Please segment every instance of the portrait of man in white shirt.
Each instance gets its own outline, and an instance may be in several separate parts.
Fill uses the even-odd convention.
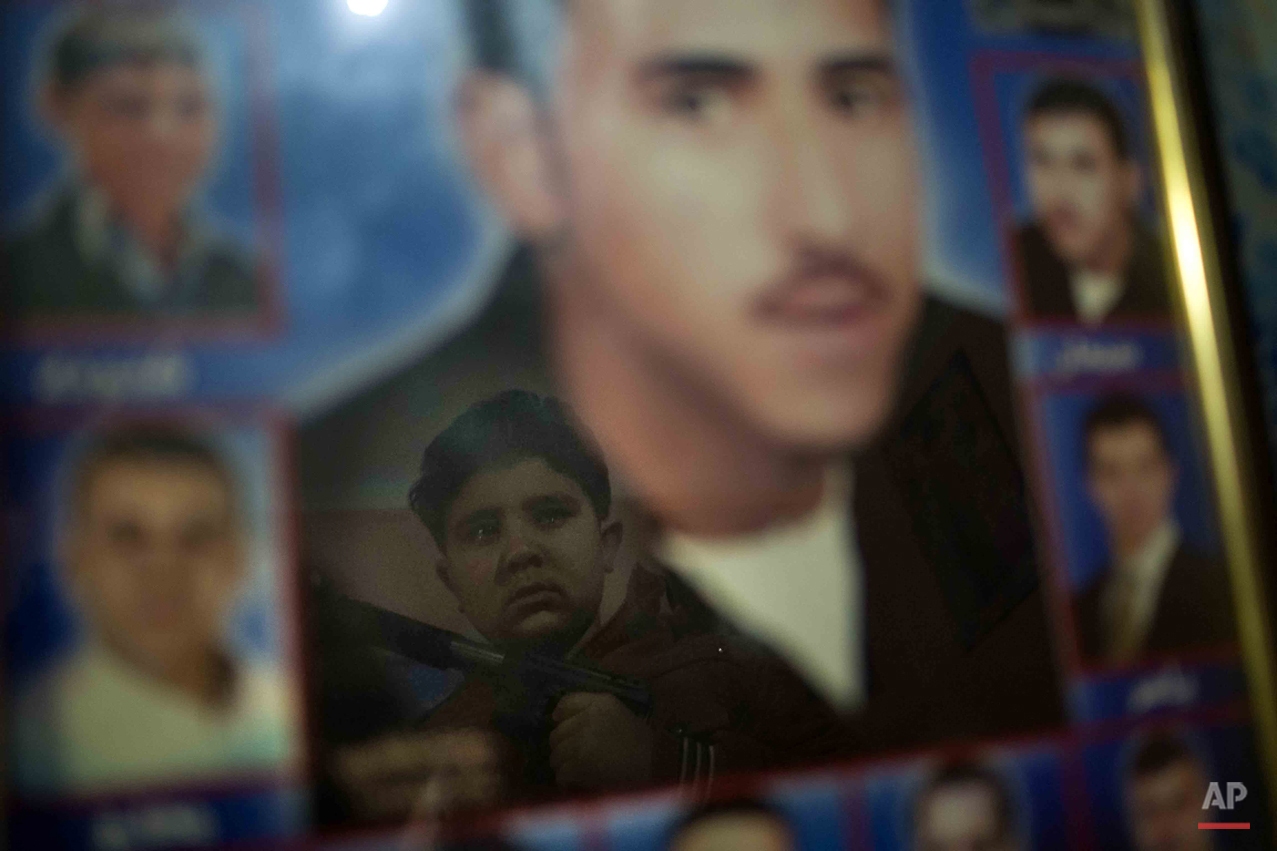
[[[12,720],[12,774],[21,793],[93,793],[286,768],[296,749],[290,693],[284,676],[273,664],[245,659],[231,646],[229,621],[248,574],[246,518],[242,492],[230,465],[212,444],[174,424],[146,423],[109,428],[89,437],[67,467],[56,547],[65,595],[79,618],[83,636],[78,645],[20,691]]]

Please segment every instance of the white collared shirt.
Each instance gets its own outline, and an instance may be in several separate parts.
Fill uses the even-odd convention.
[[[12,772],[23,791],[70,793],[208,779],[248,771],[289,770],[297,753],[295,715],[290,692],[278,670],[258,664],[237,663],[231,700],[223,707],[210,707],[179,690],[144,673],[102,644],[91,640],[23,693],[15,707]]]
[[[1125,289],[1125,282],[1120,274],[1094,272],[1086,270],[1075,270],[1070,276],[1070,283],[1073,300],[1079,318],[1083,324],[1094,326],[1101,324],[1119,301]]]
[[[1115,562],[1113,575],[1107,584],[1101,603],[1104,621],[1108,626],[1108,652],[1115,659],[1129,659],[1138,653],[1146,638],[1156,612],[1157,602],[1168,570],[1181,541],[1181,532],[1174,520],[1167,518],[1151,535],[1139,551],[1127,558]]]
[[[713,608],[775,650],[833,705],[848,712],[863,704],[865,694],[863,663],[863,574],[850,507],[851,473],[840,468],[828,476],[820,504],[802,519],[749,534],[727,538],[705,538],[676,533],[667,534],[660,544],[660,555],[669,567],[696,589]]]

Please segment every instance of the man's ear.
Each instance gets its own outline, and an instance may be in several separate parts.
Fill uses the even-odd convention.
[[[614,568],[617,555],[623,535],[623,526],[619,520],[612,520],[604,523],[601,528],[600,553],[599,557],[605,573],[611,572]]]
[[[515,231],[524,237],[539,238],[557,232],[563,218],[563,204],[554,189],[549,153],[536,102],[529,89],[507,76],[488,72],[474,72],[461,84],[455,103],[456,121],[474,174]]]

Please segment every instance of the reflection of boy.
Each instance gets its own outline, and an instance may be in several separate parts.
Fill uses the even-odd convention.
[[[963,851],[967,849],[982,849],[986,851],[1011,851],[1023,847],[1017,828],[1014,799],[1004,780],[991,769],[970,762],[958,762],[943,767],[933,775],[915,799],[912,815],[913,819],[914,847],[918,851]]]
[[[67,182],[53,190],[33,220],[5,246],[3,260],[12,308],[21,315],[136,314],[250,310],[256,303],[256,287],[251,261],[238,246],[217,232],[196,210],[195,199],[215,155],[219,124],[215,95],[198,38],[173,12],[106,7],[77,13],[56,34],[39,71],[38,91],[43,116],[64,147],[70,168]]]
[[[1209,851],[1214,845],[1210,831],[1199,829],[1198,823],[1211,820],[1208,811],[1203,809],[1207,788],[1207,771],[1201,760],[1180,737],[1167,733],[1155,733],[1140,741],[1125,766],[1124,778],[1127,824],[1132,847],[1137,851]]]
[[[613,515],[609,473],[597,449],[578,432],[561,402],[520,390],[510,390],[470,407],[428,445],[409,502],[438,545],[436,571],[475,629],[504,652],[534,651],[647,682],[652,698],[652,713],[643,718],[611,695],[578,692],[560,696],[547,719],[527,717],[525,684],[512,677],[475,671],[414,731],[372,737],[336,735],[361,742],[339,749],[331,767],[354,812],[369,820],[403,816],[414,801],[417,816],[434,815],[559,790],[609,791],[650,783],[685,783],[707,789],[715,775],[828,756],[836,742],[836,719],[794,673],[755,643],[743,639],[687,598],[673,577],[636,565],[622,605],[611,617],[602,618],[603,586],[621,543],[622,527]],[[351,677],[332,676],[326,689],[349,693]]]
[[[1141,654],[1167,652],[1228,642],[1234,637],[1229,585],[1221,564],[1184,544],[1172,511],[1179,474],[1163,423],[1154,410],[1137,396],[1115,395],[1103,399],[1088,413],[1084,428],[1089,493],[1106,529],[1110,559],[1097,570],[1097,577],[1075,597],[1075,621],[1082,656],[1114,662],[1129,662]]]
[[[621,524],[612,517],[608,471],[597,451],[577,433],[559,402],[521,391],[509,391],[472,407],[431,443],[423,457],[421,477],[412,491],[412,508],[430,530],[442,554],[436,569],[472,624],[492,643],[509,652],[529,650],[578,660],[649,682],[653,698],[652,717],[642,719],[611,695],[580,693],[565,695],[554,708],[544,749],[504,723],[502,717],[522,708],[506,682],[474,676],[432,714],[429,729],[498,728],[511,735],[528,781],[572,789],[607,790],[651,782],[708,782],[716,772],[750,769],[817,755],[829,744],[833,718],[798,680],[746,642],[700,627],[653,573],[637,567],[622,608],[605,622],[600,619],[605,576],[612,568],[622,534]]]
[[[1032,205],[1032,220],[1017,231],[1015,241],[1026,313],[1037,318],[1068,319],[1091,325],[1130,318],[1161,318],[1169,315],[1169,293],[1159,241],[1140,223],[1138,207],[1143,190],[1142,168],[1131,151],[1122,116],[1106,95],[1088,83],[1072,80],[1053,80],[1040,87],[1026,107],[1023,129],[1027,162],[1027,182]]]
[[[285,690],[277,671],[238,661],[225,645],[224,628],[245,574],[241,507],[227,466],[214,451],[179,430],[165,426],[132,426],[98,435],[77,459],[69,480],[65,527],[58,543],[69,595],[82,615],[87,637],[82,646],[22,695],[17,711],[15,770],[22,787],[84,792],[114,785],[191,778],[214,772],[277,767],[290,751]]]

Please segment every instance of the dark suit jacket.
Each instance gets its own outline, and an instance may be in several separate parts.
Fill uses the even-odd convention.
[[[1142,648],[1143,654],[1158,655],[1227,645],[1236,641],[1235,622],[1229,580],[1223,563],[1182,545],[1174,553],[1158,596],[1154,617]],[[1080,656],[1086,661],[1102,661],[1106,652],[1101,609],[1102,601],[1111,580],[1111,565],[1105,565],[1090,584],[1075,595],[1073,603],[1074,623]]]
[[[114,269],[104,264],[90,262],[76,246],[74,219],[74,192],[64,191],[26,228],[0,247],[0,280],[4,280],[4,307],[16,317],[48,318],[113,315],[126,317],[157,313],[242,312],[257,307],[258,289],[252,264],[241,249],[228,240],[219,237],[205,247],[189,286],[163,296],[154,306],[138,301]]]
[[[879,440],[856,455],[854,518],[865,569],[868,707],[849,721],[833,756],[931,744],[948,740],[1040,730],[1063,722],[1061,692],[1038,578],[1029,507],[1017,449],[1005,332],[999,323],[929,298],[915,340],[906,382],[896,412]],[[406,492],[416,460],[430,439],[469,404],[508,386],[554,393],[542,336],[540,290],[530,257],[522,251],[513,260],[491,303],[476,319],[431,354],[358,397],[300,428],[298,463],[305,503],[331,506],[360,479],[375,478],[392,464],[402,464]]]
[[[1019,228],[1013,236],[1013,255],[1018,260],[1019,282],[1026,315],[1031,318],[1068,321],[1077,319],[1077,311],[1073,301],[1069,267],[1060,259],[1038,223],[1029,223]],[[1122,277],[1126,288],[1104,321],[1110,323],[1132,320],[1148,320],[1169,319],[1171,315],[1170,282],[1166,272],[1162,246],[1153,234],[1137,223],[1134,228],[1133,252]]]

